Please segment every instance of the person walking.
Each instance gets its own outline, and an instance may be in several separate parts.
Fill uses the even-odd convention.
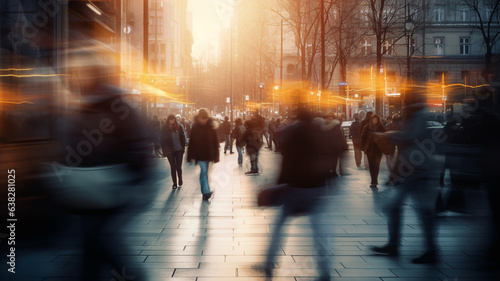
[[[279,243],[282,233],[282,227],[288,218],[299,213],[310,216],[311,227],[314,232],[315,247],[317,252],[318,269],[320,273],[319,281],[330,281],[330,264],[326,257],[328,253],[325,235],[320,234],[321,220],[322,218],[320,200],[326,193],[326,182],[329,166],[325,164],[325,154],[320,142],[324,137],[319,128],[313,124],[313,117],[311,113],[303,109],[297,114],[297,121],[283,128],[282,135],[282,169],[279,177],[278,184],[286,184],[287,191],[284,203],[277,218],[276,225],[273,229],[271,236],[271,242],[266,255],[266,260],[260,269],[257,265],[255,268],[263,271],[268,278],[273,276],[273,265],[280,249]]]
[[[401,237],[402,211],[403,204],[407,197],[412,197],[412,203],[416,210],[419,216],[423,226],[424,237],[426,244],[426,250],[423,255],[412,260],[413,263],[421,264],[426,263],[434,263],[438,261],[435,238],[435,204],[439,190],[438,185],[440,156],[435,152],[423,154],[419,145],[431,139],[431,132],[426,132],[425,103],[414,103],[407,105],[407,110],[408,118],[404,130],[394,133],[389,134],[391,141],[400,147],[398,166],[400,187],[394,190],[394,194],[385,210],[388,216],[389,241],[385,246],[379,247],[372,247],[372,250],[377,253],[393,256],[398,256]],[[414,155],[420,155],[417,162]]]
[[[395,185],[396,183],[395,181],[397,177],[397,172],[395,168],[398,150],[396,148],[392,154],[390,154],[386,155],[386,163],[388,168],[389,174],[389,178],[387,182],[385,183],[388,185]],[[400,131],[402,128],[401,120],[400,119],[399,114],[395,113],[391,118],[387,117],[388,123],[386,129],[387,132],[392,131]]]
[[[209,163],[212,162],[216,163],[219,162],[219,142],[217,134],[217,130],[219,125],[214,119],[210,118],[208,109],[200,109],[195,118],[191,131],[191,138],[188,147],[187,160],[190,162],[194,160],[200,167],[200,180],[201,192],[203,196],[203,200],[209,200],[213,194],[209,185],[208,173]]]
[[[253,118],[245,123],[247,128],[242,137],[242,141],[246,144],[246,153],[249,155],[251,167],[250,171],[246,172],[247,175],[257,174],[259,173],[258,162],[258,157],[259,151],[262,145],[262,139],[260,127],[258,118]]]
[[[335,115],[332,113],[328,113],[322,118],[318,117],[313,120],[315,125],[319,127],[320,131],[323,135],[321,144],[321,148],[324,150],[325,156],[327,160],[329,168],[329,176],[334,178],[340,176],[337,172],[337,164],[340,164],[342,153],[348,149],[348,145],[345,138],[340,126],[341,122],[337,119],[335,119]]]
[[[352,139],[354,150],[354,155],[356,166],[359,167],[361,166],[362,154],[360,142],[361,128],[360,130],[361,123],[360,125],[358,114],[356,114],[358,113],[354,114],[354,122],[351,124],[350,129],[350,134]]]
[[[229,150],[231,155],[232,154],[234,153],[232,147],[231,131],[232,127],[231,123],[229,121],[229,117],[227,116],[226,115],[223,122],[221,125],[222,134],[223,134],[225,139],[224,154],[226,154],[226,151]]]
[[[361,121],[360,126],[359,137],[360,135],[360,142],[361,140],[361,136],[365,126],[369,124],[370,119],[373,114],[373,112],[369,111],[371,112],[367,112],[363,120]],[[364,155],[363,160],[365,169],[368,170],[369,168],[369,163],[368,158],[365,152],[363,152]]]
[[[173,182],[172,189],[176,189],[178,187],[182,187],[183,183],[182,174],[182,162],[184,154],[186,143],[186,137],[185,132],[182,125],[178,123],[175,116],[172,114],[167,117],[166,123],[163,127],[161,136],[162,148],[164,154],[167,158],[170,164],[171,176]]]
[[[237,118],[235,121],[235,127],[232,132],[231,135],[232,138],[235,139],[235,144],[238,155],[238,164],[241,165],[243,160],[243,158],[242,154],[245,143],[243,140],[243,136],[246,130],[242,122],[242,118]]]
[[[154,152],[156,157],[161,157],[162,154],[160,150],[161,147],[160,142],[161,132],[162,128],[162,124],[160,120],[158,115],[154,115],[152,120],[150,122],[150,133],[153,144]]]
[[[371,178],[370,188],[377,188],[378,183],[378,179],[380,164],[382,156],[382,152],[375,141],[377,131],[378,132],[385,132],[384,126],[382,124],[378,115],[372,115],[368,124],[364,128],[361,135],[361,147],[367,157],[369,165],[369,169]]]

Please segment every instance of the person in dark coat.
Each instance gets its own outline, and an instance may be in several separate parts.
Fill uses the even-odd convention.
[[[361,121],[359,129],[360,142],[361,142],[361,138],[362,132],[364,128],[369,122],[373,113],[374,112],[367,112],[363,120]],[[367,155],[363,152],[364,155],[363,160],[365,169],[369,169],[369,163]]]
[[[276,225],[273,229],[270,246],[267,251],[266,260],[262,269],[267,277],[273,277],[273,265],[278,254],[282,227],[288,217],[298,213],[310,215],[311,225],[315,235],[315,240],[318,257],[318,268],[322,280],[330,280],[330,268],[328,259],[324,258],[327,253],[325,236],[320,234],[319,227],[321,223],[320,200],[326,191],[326,182],[329,166],[324,164],[324,150],[319,143],[323,135],[318,126],[313,125],[313,117],[311,113],[303,109],[297,114],[297,121],[283,128],[280,135],[283,155],[281,172],[279,177],[278,184],[286,184],[288,189],[284,204],[276,221]]]
[[[160,139],[162,127],[161,121],[159,119],[158,115],[154,115],[153,118],[150,123],[150,133],[152,141],[154,146],[154,150],[157,157],[161,157],[160,148]]]
[[[262,137],[258,118],[253,118],[245,123],[247,128],[242,137],[242,141],[246,144],[246,152],[249,156],[251,165],[251,169],[246,174],[259,174],[258,161],[258,157],[259,151],[262,145]]]
[[[225,116],[224,120],[221,125],[222,134],[224,135],[225,144],[224,149],[224,154],[226,154],[226,151],[229,150],[231,155],[232,154],[233,154],[232,144],[231,133],[232,126],[228,116]]]
[[[232,132],[231,135],[232,138],[235,139],[235,143],[238,154],[238,164],[242,164],[243,158],[242,159],[243,148],[245,144],[245,142],[243,138],[244,132],[245,134],[246,129],[243,124],[241,118],[237,118],[235,121],[235,127]]]
[[[385,132],[384,126],[382,124],[378,115],[372,115],[369,122],[363,129],[361,136],[361,148],[365,153],[368,159],[371,181],[370,188],[377,188],[378,183],[378,179],[380,164],[383,152],[379,148],[375,141],[376,132]]]
[[[216,163],[219,162],[219,142],[217,134],[217,130],[219,126],[218,122],[210,117],[208,109],[200,109],[195,118],[193,126],[191,130],[191,136],[188,147],[187,161],[195,161],[200,167],[200,180],[201,190],[204,200],[208,200],[213,195],[209,185],[208,173],[209,163],[212,162]]]
[[[149,162],[151,151],[151,141],[148,135],[148,124],[130,104],[124,100],[125,91],[110,83],[109,75],[114,69],[109,58],[113,56],[109,51],[94,46],[90,46],[68,53],[69,73],[79,73],[73,78],[79,82],[80,104],[67,111],[72,113],[62,119],[59,133],[61,148],[61,159],[52,163],[56,175],[60,177],[58,181],[67,189],[72,187],[70,183],[76,181],[87,182],[86,178],[74,179],[81,173],[71,172],[60,173],[68,168],[72,168],[90,171],[84,176],[95,175],[95,171],[115,171],[111,179],[102,180],[102,185],[117,184],[117,188],[123,188],[123,193],[131,194],[149,178],[151,169]],[[126,258],[132,254],[122,245],[121,229],[114,225],[112,230],[109,229],[121,212],[133,212],[135,207],[133,203],[121,201],[118,193],[114,201],[120,204],[109,204],[109,207],[99,207],[93,204],[83,206],[74,201],[69,203],[66,210],[73,214],[82,221],[81,233],[83,240],[82,271],[78,280],[86,281],[113,280],[110,267],[119,270],[121,266],[132,262]],[[143,280],[148,280],[144,271],[127,269],[127,273]],[[134,203],[142,199],[133,197]],[[97,187],[88,185],[89,190]],[[94,177],[90,182],[99,180]],[[103,195],[110,195],[103,190]],[[94,189],[93,194],[100,191]],[[64,195],[59,193],[53,197]]]
[[[435,147],[444,140],[440,134],[436,135],[426,130],[425,103],[408,103],[406,109],[408,118],[402,130],[388,134],[392,142],[400,148],[397,165],[400,187],[394,190],[394,194],[385,207],[388,219],[389,242],[384,246],[371,248],[375,252],[392,256],[398,255],[400,245],[403,208],[404,202],[408,197],[412,197],[412,205],[415,209],[422,224],[423,233],[426,249],[423,255],[412,260],[412,262],[417,264],[438,262],[438,258],[435,235],[436,235],[435,204],[439,190],[438,181],[440,171],[438,167],[442,164],[441,156],[437,149],[422,151],[422,143],[428,150],[429,144]]]
[[[359,167],[361,166],[362,153],[361,148],[360,142],[361,128],[360,130],[361,125],[359,121],[359,119],[358,114],[354,114],[354,122],[351,124],[350,129],[350,134],[352,139],[354,151],[354,155],[356,166]]]
[[[348,145],[346,141],[345,137],[340,126],[341,122],[337,119],[335,119],[333,114],[329,113],[323,118],[318,117],[314,119],[314,125],[318,127],[322,135],[321,140],[320,146],[324,149],[324,154],[329,167],[330,172],[329,173],[331,177],[338,177],[337,171],[337,165],[344,151],[348,150]]]
[[[186,143],[186,137],[185,132],[183,128],[177,121],[175,116],[172,114],[168,116],[166,124],[162,127],[161,141],[163,153],[167,158],[169,162],[171,171],[171,175],[173,183],[172,188],[175,189],[178,187],[182,187],[183,183],[182,174],[182,162],[184,154]]]

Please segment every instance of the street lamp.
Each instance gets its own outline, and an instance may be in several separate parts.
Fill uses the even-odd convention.
[[[320,112],[321,98],[321,92],[320,90],[317,94],[318,98],[318,112]]]
[[[273,88],[273,101],[272,112],[274,115],[275,109],[274,111],[275,107],[275,91],[278,91],[279,87],[280,86],[276,85]]]

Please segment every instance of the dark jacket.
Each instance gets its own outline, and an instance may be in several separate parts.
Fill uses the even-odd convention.
[[[286,183],[294,187],[309,188],[320,187],[325,186],[326,179],[328,170],[328,166],[323,161],[322,150],[320,146],[321,133],[318,127],[313,125],[312,120],[305,120],[296,122],[285,127],[281,130],[282,150],[283,157],[282,164],[282,169],[279,178],[278,183]]]
[[[353,142],[359,142],[360,140],[361,130],[360,125],[361,127],[361,123],[359,121],[355,121],[351,124],[350,129],[350,133]]]
[[[385,128],[382,124],[378,123],[376,127],[373,130],[368,124],[363,128],[361,136],[361,150],[365,152],[367,155],[370,154],[376,155],[378,154],[382,154],[382,152],[374,141],[375,139],[374,133],[377,132],[385,132]]]
[[[314,125],[318,127],[321,136],[319,140],[320,142],[319,144],[323,154],[328,158],[332,158],[338,157],[342,153],[348,149],[348,145],[345,138],[341,128],[341,122],[338,120],[334,120],[327,124],[324,118],[314,118]]]
[[[216,163],[219,162],[219,140],[217,135],[217,131],[219,123],[211,118],[205,125],[202,125],[195,120],[195,122],[191,130],[191,134],[189,143],[188,147],[187,160],[190,161],[194,160],[196,161],[211,161]]]
[[[258,125],[256,120],[253,120],[246,122],[247,128],[242,137],[242,142],[246,143],[246,147],[247,153],[251,154],[258,153],[262,145],[262,139]]]
[[[231,131],[231,127],[232,127],[230,122],[228,121],[224,121],[221,125],[221,129],[223,134],[226,135],[230,135]]]
[[[170,130],[168,123],[162,128],[161,137],[161,144],[164,155],[168,153],[174,152],[172,134],[173,131]],[[186,145],[186,136],[182,125],[178,124],[177,130],[176,130],[179,136],[181,147],[183,148],[183,152]]]
[[[236,125],[231,134],[231,137],[236,140],[236,146],[238,147],[242,147],[246,144],[245,143],[243,139],[243,136],[246,130],[244,126],[242,125]]]

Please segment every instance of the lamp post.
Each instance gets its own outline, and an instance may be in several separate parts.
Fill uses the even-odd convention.
[[[272,110],[272,114],[274,114],[275,110],[275,91],[278,91],[279,87],[280,86],[276,85],[273,88],[273,103]]]
[[[407,41],[407,45],[406,78],[406,82],[403,98],[402,96],[401,110],[402,116],[403,114],[403,109],[406,105],[406,92],[409,84],[411,80],[411,63],[410,65],[411,57],[411,40],[412,34],[414,27],[414,23],[411,17],[410,12],[409,6],[407,6],[407,17],[405,22],[405,26]]]

